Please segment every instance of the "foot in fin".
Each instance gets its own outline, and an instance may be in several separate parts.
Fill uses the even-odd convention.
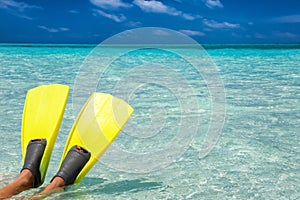
[[[74,183],[78,175],[89,160],[92,154],[85,149],[79,146],[75,145],[69,151],[64,159],[64,160],[58,172],[53,178],[51,181],[52,182],[55,177],[61,177],[65,182],[65,187]]]
[[[46,139],[34,139],[36,140],[31,140],[28,145],[26,150],[26,154],[24,164],[22,170],[26,169],[30,170],[33,175],[34,179],[33,186],[35,188],[39,187],[42,183],[40,169],[40,164],[46,147],[47,143]]]

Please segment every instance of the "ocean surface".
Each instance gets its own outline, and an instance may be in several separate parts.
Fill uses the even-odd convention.
[[[26,44],[1,44],[0,52],[0,187],[14,179],[21,169],[21,133],[23,106],[27,91],[40,85],[57,83],[69,85],[71,90],[63,120],[50,163],[44,187],[51,180],[57,169],[67,136],[81,107],[90,94],[95,91],[110,93],[129,102],[136,111],[126,126],[106,153],[87,175],[80,185],[68,187],[65,191],[51,195],[45,199],[300,199],[300,45],[204,45],[205,50],[185,46],[159,47],[104,47],[95,51],[93,45],[48,45]],[[19,194],[16,198],[32,195],[41,189],[33,189]]]

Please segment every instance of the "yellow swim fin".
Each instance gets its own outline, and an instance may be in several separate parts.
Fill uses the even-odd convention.
[[[82,147],[86,150],[90,152],[90,157],[88,161],[76,178],[74,184],[79,183],[98,160],[105,151],[113,141],[126,123],[130,117],[134,110],[131,106],[124,101],[113,96],[109,94],[99,93],[93,93],[83,107],[72,128],[67,141],[65,147],[62,157],[60,166],[61,166],[67,154],[71,148],[75,145]]]
[[[41,178],[41,183],[43,183],[45,178],[46,173],[53,148],[61,123],[67,101],[69,91],[69,87],[64,85],[56,84],[51,85],[43,85],[29,90],[27,94],[24,106],[23,116],[22,123],[22,133],[21,137],[22,149],[22,161],[24,165],[25,160],[26,152],[28,144],[31,140],[40,139],[46,139],[47,144],[39,167]]]

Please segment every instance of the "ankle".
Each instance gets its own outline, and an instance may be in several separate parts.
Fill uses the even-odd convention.
[[[17,179],[17,180],[20,185],[21,186],[25,187],[29,187],[29,188],[33,187],[34,177],[31,171],[27,169],[26,169],[22,170],[22,171]]]
[[[63,190],[65,186],[65,181],[60,177],[54,177],[50,184],[45,187],[43,191],[39,193],[39,195],[43,195],[48,194],[59,191],[63,191]]]
[[[57,176],[55,177],[54,177],[50,184],[54,186],[55,187],[64,187],[65,186],[65,182],[63,178]]]

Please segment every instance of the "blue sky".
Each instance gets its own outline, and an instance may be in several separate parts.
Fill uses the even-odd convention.
[[[62,1],[50,0],[39,1],[37,0],[0,0],[0,43],[99,43],[109,37],[122,31],[134,28],[145,27],[161,27],[176,30],[188,35],[202,44],[209,43],[300,43],[300,0],[251,0],[246,1],[236,0],[127,0],[66,0]]]

